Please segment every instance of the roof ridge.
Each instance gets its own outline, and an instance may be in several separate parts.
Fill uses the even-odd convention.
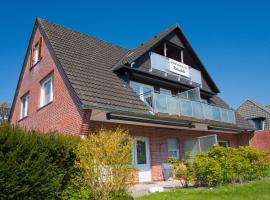
[[[129,49],[116,44],[114,44],[103,39],[98,38],[87,34],[85,33],[80,32],[69,27],[66,27],[62,25],[52,22],[50,22],[41,18],[37,18],[36,20],[43,26],[45,25],[41,23],[45,23],[60,27],[67,30],[77,34],[79,34],[86,37],[100,41],[109,45],[111,45],[118,48],[122,48],[121,49],[130,51]]]
[[[253,100],[246,100],[249,101],[263,110],[269,113],[270,113],[270,108],[267,107]]]

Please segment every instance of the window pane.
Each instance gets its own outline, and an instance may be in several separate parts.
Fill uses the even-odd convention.
[[[189,139],[185,141],[184,145],[184,149],[185,153],[192,153],[190,154],[194,156],[195,155],[199,152],[199,148],[198,139]]]
[[[172,150],[168,151],[168,157],[171,157],[175,159],[179,159],[179,155],[178,151],[174,150],[176,151],[170,151]]]
[[[140,86],[138,84],[131,82],[130,81],[130,86],[133,90],[135,93],[140,94]]]
[[[208,137],[204,137],[200,138],[200,147],[202,152],[205,152],[209,150],[212,146],[216,144],[216,136],[206,136]]]
[[[168,139],[168,147],[169,151],[171,149],[178,149],[178,147],[177,140],[175,139]]]
[[[22,98],[21,103],[21,118],[26,117],[28,114],[28,110],[29,96],[26,96]]]
[[[43,106],[47,104],[53,100],[53,93],[52,88],[53,90],[53,85],[52,78],[51,78],[47,80],[43,83],[42,82],[41,89],[41,106]]]
[[[137,141],[137,164],[147,164],[146,157],[146,145],[145,141],[139,141],[141,140]]]

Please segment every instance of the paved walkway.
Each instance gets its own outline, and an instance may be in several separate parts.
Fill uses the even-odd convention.
[[[161,187],[165,190],[163,191],[169,191],[175,188],[178,188],[183,187],[183,186],[180,181],[176,180],[173,180],[169,181],[165,181],[150,183],[142,183],[134,185],[131,189],[132,195],[134,197],[138,197],[150,194],[149,189],[155,187]]]

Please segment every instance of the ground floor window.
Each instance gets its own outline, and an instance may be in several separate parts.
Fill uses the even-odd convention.
[[[189,139],[185,140],[184,144],[184,148],[185,154],[190,154],[193,156],[197,154],[199,152],[204,152],[208,151],[211,147],[218,144],[217,141],[217,136],[215,135],[208,135],[210,136],[205,136],[194,138]]]
[[[225,147],[229,147],[229,141],[221,140],[219,140],[218,143],[219,146]]]
[[[178,160],[180,159],[179,152],[179,147],[177,139],[173,138],[169,139],[168,140],[168,157],[171,157]]]

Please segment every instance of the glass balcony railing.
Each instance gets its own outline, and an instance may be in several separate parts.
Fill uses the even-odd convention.
[[[206,119],[223,122],[230,123],[235,123],[235,114],[233,110],[226,109],[211,105],[201,102],[197,101],[193,101],[186,99],[158,93],[151,91],[141,95],[141,99],[143,99],[146,105],[150,107],[154,113],[166,113],[175,115],[192,117],[202,119]]]
[[[190,84],[195,84],[193,85],[202,87],[202,85],[201,72],[183,63],[179,62],[175,60],[161,55],[153,52],[151,52],[150,57],[151,63],[151,67],[150,71],[154,71],[155,70],[164,73],[164,76],[170,77],[175,80],[177,80],[180,82],[182,82]]]

